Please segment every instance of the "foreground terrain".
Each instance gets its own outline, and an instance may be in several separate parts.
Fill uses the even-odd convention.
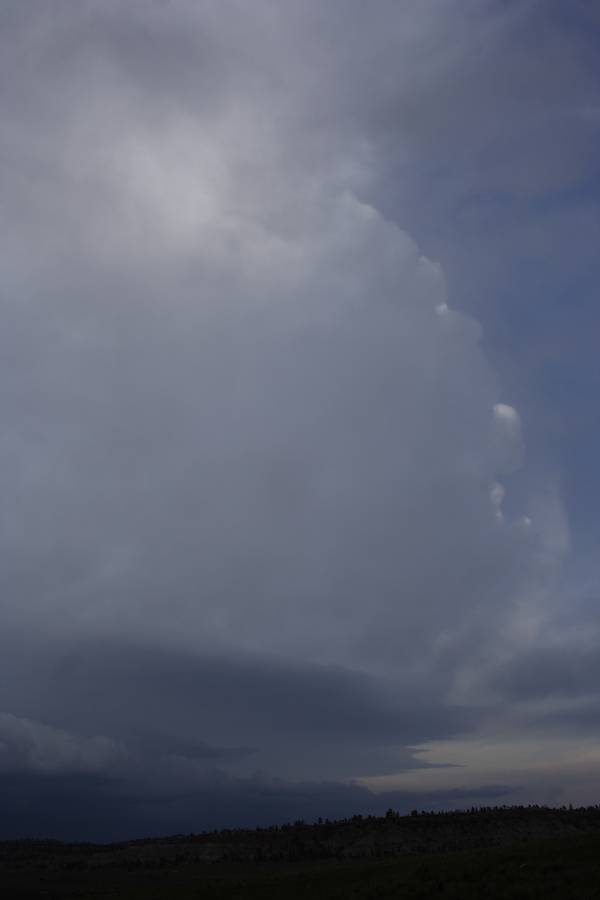
[[[402,817],[390,813],[384,818],[367,817],[313,825],[297,824],[280,828],[227,831],[111,845],[71,844],[42,841],[17,841],[0,844],[0,875],[3,896],[16,900],[39,898],[93,900],[120,898],[159,900],[211,900],[219,898],[376,898],[531,898],[600,898],[600,808],[576,810],[513,809]]]

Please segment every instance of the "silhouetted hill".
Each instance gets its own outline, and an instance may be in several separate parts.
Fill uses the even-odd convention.
[[[11,898],[52,897],[188,897],[192,885],[203,887],[202,897],[278,896],[272,879],[288,879],[286,890],[290,896],[306,896],[296,891],[293,875],[315,883],[313,896],[318,898],[326,880],[329,885],[327,896],[337,897],[336,889],[366,872],[386,886],[386,872],[400,874],[408,886],[425,877],[448,879],[448,872],[454,872],[456,884],[487,861],[505,859],[515,878],[537,878],[531,859],[558,872],[556,860],[562,857],[566,868],[574,866],[579,855],[583,855],[574,884],[600,850],[600,805],[575,809],[533,807],[483,808],[446,813],[416,813],[403,817],[389,809],[385,817],[363,816],[308,824],[301,822],[268,828],[226,830],[102,845],[23,840],[0,843],[0,874]],[[236,892],[242,883],[255,886],[257,893]],[[425,857],[429,860],[425,867],[417,859]],[[514,896],[505,892],[486,896]],[[363,896],[400,896],[386,893]]]

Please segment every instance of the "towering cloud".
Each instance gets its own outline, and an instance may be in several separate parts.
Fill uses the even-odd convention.
[[[406,74],[404,62],[388,77],[358,78],[375,60],[390,19],[403,46],[438,45],[453,9],[382,3],[374,22],[351,3],[350,41],[358,41],[359,21],[372,31],[370,47],[331,43],[343,11],[291,4],[186,3],[58,4],[4,4],[4,62],[20,74],[4,87],[5,259],[0,276],[4,324],[1,342],[3,628],[0,703],[16,767],[18,746],[39,772],[104,772],[120,797],[134,784],[157,810],[134,827],[167,828],[162,799],[184,784],[201,799],[216,790],[239,798],[230,815],[246,821],[265,814],[255,792],[290,790],[292,814],[301,781],[323,782],[322,804],[366,803],[367,791],[342,786],[350,779],[424,766],[411,747],[477,729],[488,666],[513,652],[522,623],[548,591],[549,578],[564,549],[530,511],[535,505],[565,523],[555,484],[538,489],[522,481],[509,508],[510,476],[523,460],[522,426],[481,346],[481,328],[449,300],[441,266],[421,254],[415,241],[376,206],[382,147],[378,125],[367,116]],[[357,79],[348,94],[340,85],[343,74]]]

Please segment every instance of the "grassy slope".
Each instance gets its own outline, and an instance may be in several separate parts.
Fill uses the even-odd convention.
[[[508,849],[474,850],[443,854],[413,856],[372,862],[249,865],[235,864],[211,866],[192,864],[150,871],[112,868],[69,872],[55,868],[35,871],[24,869],[19,873],[3,871],[3,895],[12,900],[52,897],[56,900],[103,900],[107,898],[142,900],[218,900],[229,898],[271,898],[347,900],[351,898],[453,898],[457,900],[515,898],[542,898],[546,900],[600,898],[600,836],[586,835],[524,844]]]

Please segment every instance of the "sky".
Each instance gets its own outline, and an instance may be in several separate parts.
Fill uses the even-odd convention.
[[[600,635],[596,547],[600,537],[598,309],[600,278],[600,12],[593,0],[375,0],[155,0],[4,0],[0,7],[0,457],[0,836],[106,840],[372,813],[511,803],[600,803]]]

